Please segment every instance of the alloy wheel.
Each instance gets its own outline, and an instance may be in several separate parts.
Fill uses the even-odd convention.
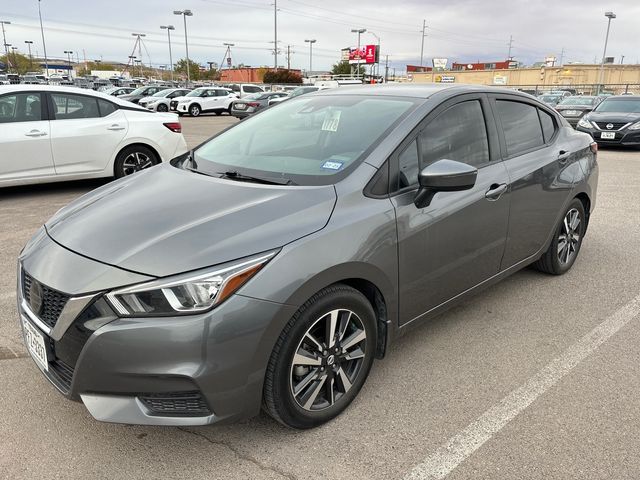
[[[567,213],[564,218],[558,241],[557,253],[559,262],[564,265],[569,263],[577,253],[578,246],[580,241],[581,233],[581,220],[579,211],[575,208],[571,208]]]
[[[126,176],[147,168],[153,166],[153,161],[150,157],[145,154],[141,152],[132,152],[125,158],[122,165],[122,169],[124,176]]]
[[[290,368],[290,385],[291,393],[297,404],[305,410],[317,412],[331,407],[351,389],[362,369],[366,346],[366,331],[362,320],[352,311],[345,309],[336,309],[327,313],[314,322],[306,332],[295,351]]]

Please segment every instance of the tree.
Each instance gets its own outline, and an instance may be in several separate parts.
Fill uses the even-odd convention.
[[[357,74],[357,65],[350,65],[348,61],[341,61],[333,65],[332,70],[332,74],[337,75],[350,75],[353,69],[354,74]],[[363,65],[360,65],[360,75],[364,74],[365,70]]]
[[[86,67],[85,66],[78,68],[77,73],[78,76],[83,76],[90,75],[92,70],[98,70],[109,71],[118,70],[112,64],[99,62],[87,62]]]
[[[0,56],[0,63],[5,64],[8,72],[15,73],[22,75],[30,71],[35,70],[39,70],[39,65],[34,62],[32,68],[30,60],[28,56],[17,53],[10,52],[7,60],[7,55]]]
[[[200,65],[192,60],[189,60],[189,76],[192,81],[196,81],[201,78]],[[180,75],[187,76],[187,63],[186,59],[181,59],[176,62],[174,72]]]
[[[301,75],[293,71],[285,69],[280,69],[278,70],[270,70],[266,72],[263,77],[263,82],[270,84],[274,83],[297,84],[302,84],[302,79]]]

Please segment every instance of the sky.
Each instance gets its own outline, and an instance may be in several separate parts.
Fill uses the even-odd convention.
[[[389,66],[400,72],[409,64],[419,64],[423,19],[427,25],[424,43],[424,65],[430,64],[433,57],[465,62],[505,60],[509,51],[509,38],[513,36],[511,56],[527,65],[542,60],[548,55],[563,56],[563,61],[592,63],[601,60],[607,23],[604,11],[614,11],[618,17],[612,21],[607,56],[615,56],[617,64],[624,54],[624,63],[638,63],[640,56],[640,0],[450,0],[446,1],[426,0],[277,0],[279,66],[286,66],[286,52],[289,45],[291,68],[309,69],[309,46],[304,40],[313,38],[313,70],[324,70],[340,59],[340,48],[357,45],[357,36],[350,29],[366,28],[367,32],[361,35],[361,45],[380,43],[382,59],[389,55]],[[169,64],[169,56],[166,31],[159,26],[171,24],[176,28],[172,33],[173,62],[185,56],[183,17],[172,14],[174,10],[192,9],[193,15],[187,19],[190,58],[202,64],[208,61],[220,63],[225,54],[224,42],[236,44],[231,49],[233,63],[255,66],[273,65],[274,25],[274,0],[41,0],[48,57],[66,59],[65,50],[77,51],[79,59],[127,62],[136,40],[131,33],[145,33],[142,55],[144,64]],[[0,20],[12,22],[5,26],[7,42],[26,52],[25,40],[33,41],[33,53],[43,54],[38,18],[38,0],[3,0],[0,4]]]

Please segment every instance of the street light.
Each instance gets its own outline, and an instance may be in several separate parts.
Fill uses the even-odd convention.
[[[367,30],[363,28],[359,28],[361,29],[351,29],[352,34],[353,33],[357,33],[357,39],[358,37],[357,44],[358,59],[357,62],[357,68],[358,78],[360,75],[360,40],[361,34],[366,32]]]
[[[602,82],[604,81],[603,77],[604,71],[604,64],[605,60],[609,34],[610,28],[611,20],[616,18],[616,15],[612,12],[605,12],[605,17],[608,17],[608,22],[605,40],[603,54],[600,66],[599,78],[597,90],[597,94],[599,95],[601,90]]]
[[[33,43],[33,41],[28,40],[23,42],[26,44],[27,44],[28,48],[30,64],[30,69],[33,70],[33,64],[32,57],[31,46]]]
[[[309,65],[309,72],[312,72],[312,48],[314,43],[316,43],[316,39],[305,39],[304,41],[307,43],[309,43],[310,50]],[[307,77],[309,75],[308,73]]]
[[[73,53],[73,51],[66,51],[65,49],[64,53],[67,54],[68,59],[69,75],[69,79],[73,78],[72,77],[71,70],[71,56]]]
[[[160,26],[161,29],[165,29],[167,30],[168,38],[169,51],[170,61],[170,67],[171,81],[172,83],[174,79],[173,76],[173,63],[172,58],[171,39],[170,34],[171,30],[175,30],[175,27],[172,25],[164,25]]]
[[[11,46],[11,51],[12,49],[13,55],[14,67],[16,71],[16,74],[18,71],[18,65],[16,52],[18,49],[19,48],[15,46]]]
[[[5,48],[5,55],[7,59],[7,63],[8,61],[8,54],[9,54],[8,50],[8,46],[9,46],[6,41],[6,34],[4,26],[6,25],[10,25],[11,23],[10,21],[6,21],[0,20],[0,24],[2,28],[3,39],[3,43]]]
[[[41,0],[38,0],[38,7],[39,19],[41,34],[43,45],[44,52],[45,68],[45,76],[48,80],[49,71],[48,73],[49,68],[46,47],[45,38],[42,19],[41,8]]]
[[[187,29],[186,16],[193,16],[192,10],[186,9],[184,10],[175,10],[173,13],[176,15],[183,15],[185,40],[186,58],[187,82],[186,86],[189,87],[190,83],[190,72],[189,57],[188,46]]]

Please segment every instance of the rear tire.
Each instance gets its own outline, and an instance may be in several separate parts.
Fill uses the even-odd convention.
[[[133,145],[122,149],[116,158],[114,166],[114,176],[117,178],[121,178],[158,164],[160,160],[155,153],[148,147],[141,145]]]
[[[576,259],[579,253],[582,241],[586,232],[586,217],[583,203],[579,199],[575,198],[566,209],[549,247],[542,257],[532,265],[537,269],[548,274],[561,275],[570,270]]]
[[[323,289],[302,305],[287,324],[277,341],[269,361],[265,378],[263,401],[263,409],[277,421],[289,427],[300,429],[308,429],[322,424],[334,418],[346,409],[357,395],[369,374],[374,359],[377,342],[376,316],[371,305],[362,293],[346,285],[338,284]]]
[[[160,104],[159,106],[158,104],[157,111],[160,112],[166,112],[168,111],[168,107],[164,104]]]

